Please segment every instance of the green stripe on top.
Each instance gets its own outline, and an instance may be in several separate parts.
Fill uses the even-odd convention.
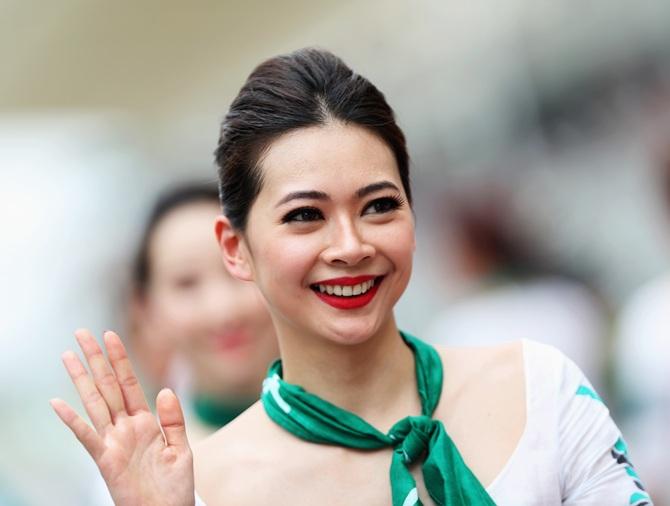
[[[625,469],[626,473],[631,477],[635,479],[640,480],[640,478],[636,471],[631,467],[630,466],[626,466]]]
[[[602,403],[603,403],[603,401],[599,395],[591,388],[585,385],[580,385],[576,391],[576,395],[582,395],[590,397]]]
[[[408,465],[423,460],[422,468],[424,479],[429,495],[438,506],[495,506],[494,502],[481,484],[464,462],[459,452],[440,421],[431,418],[439,401],[442,389],[443,373],[441,359],[433,347],[406,333],[400,332],[401,337],[414,353],[418,392],[421,400],[422,412],[421,416],[409,416],[400,420],[385,435],[355,414],[340,408],[306,391],[302,387],[284,382],[282,378],[282,364],[280,360],[271,365],[263,385],[262,402],[267,414],[274,422],[301,439],[315,443],[341,446],[363,450],[375,450],[388,447],[394,448],[390,469],[390,480],[393,506],[421,506],[422,502],[418,496],[415,482]]]
[[[614,446],[615,449],[624,455],[628,453],[628,448],[623,438],[619,437],[616,442]]]
[[[650,500],[650,496],[648,494],[640,492],[635,492],[637,493],[632,494],[629,500],[629,504],[632,505],[642,500],[646,501]]]

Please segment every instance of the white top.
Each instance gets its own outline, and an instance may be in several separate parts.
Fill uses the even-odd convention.
[[[648,495],[642,490],[633,467],[628,463],[626,446],[607,409],[579,368],[554,347],[527,340],[523,340],[527,408],[526,427],[518,445],[509,461],[487,490],[498,506],[552,505],[591,506],[613,505],[651,505]]]
[[[554,347],[524,339],[523,344],[527,408],[526,427],[513,455],[487,490],[497,506],[548,506],[559,505],[582,506],[639,506],[652,504],[648,496],[642,489],[634,469],[627,461],[627,451],[618,429],[610,417],[609,412],[578,367]],[[197,498],[196,504],[203,506],[203,502]]]
[[[668,480],[670,464],[670,429],[670,372],[670,272],[647,283],[635,292],[624,307],[619,319],[618,334],[615,343],[615,364],[622,402],[622,424],[634,452],[635,462],[658,502],[670,503],[670,480]]]

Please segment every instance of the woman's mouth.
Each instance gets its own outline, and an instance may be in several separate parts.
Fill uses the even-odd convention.
[[[250,334],[244,331],[240,330],[236,331],[223,332],[212,336],[212,340],[215,350],[222,353],[235,352],[239,351],[247,347],[250,340]]]
[[[326,303],[338,309],[354,309],[362,307],[368,304],[374,297],[384,277],[367,275],[366,276],[348,277],[344,277],[320,281],[309,286],[319,298]]]

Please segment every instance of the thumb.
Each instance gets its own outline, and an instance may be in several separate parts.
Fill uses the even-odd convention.
[[[164,388],[157,394],[156,404],[159,421],[165,437],[168,446],[175,446],[188,447],[188,443],[185,430],[184,416],[178,399],[172,390],[168,388]]]

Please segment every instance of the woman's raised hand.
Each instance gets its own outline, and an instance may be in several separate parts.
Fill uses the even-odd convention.
[[[105,357],[100,347],[88,330],[77,330],[75,335],[91,371],[92,377],[73,351],[63,353],[62,359],[94,427],[87,424],[64,400],[52,399],[51,405],[61,420],[69,427],[97,464],[116,505],[160,505],[189,506],[194,504],[193,458],[186,436],[183,414],[177,398],[171,390],[165,388],[158,394],[156,402],[159,422],[151,412],[119,336],[113,332],[106,332],[103,337],[109,361]]]

